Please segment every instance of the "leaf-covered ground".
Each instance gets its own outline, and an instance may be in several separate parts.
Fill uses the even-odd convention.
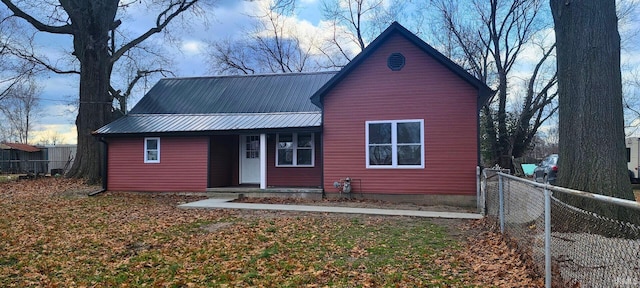
[[[80,197],[92,189],[75,180],[61,179],[40,179],[0,183],[0,287],[261,287],[541,287],[542,279],[533,279],[516,253],[505,245],[498,235],[475,228],[461,220],[438,222],[423,218],[255,211],[209,210],[183,210],[175,208],[177,204],[200,199],[196,197],[127,193],[107,193],[92,197]]]

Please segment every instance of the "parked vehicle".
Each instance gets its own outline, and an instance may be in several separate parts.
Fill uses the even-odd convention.
[[[627,138],[625,142],[626,146],[626,151],[628,171],[631,183],[640,183],[640,138],[635,137],[633,138]]]
[[[631,138],[626,138],[625,142],[626,146],[626,153],[628,172],[631,183],[640,183],[640,138],[636,137]],[[543,159],[536,167],[534,171],[534,177],[536,182],[555,184],[558,168],[557,164],[558,158],[558,154],[551,154]]]
[[[555,184],[557,178],[558,166],[557,167],[558,159],[558,154],[551,154],[543,159],[536,167],[534,170],[534,177],[536,182]]]

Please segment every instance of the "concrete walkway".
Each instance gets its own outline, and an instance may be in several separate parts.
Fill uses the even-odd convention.
[[[369,208],[340,207],[326,206],[300,205],[263,204],[248,203],[228,202],[235,199],[219,199],[214,198],[183,204],[178,206],[179,208],[188,209],[200,208],[201,209],[241,209],[264,210],[292,211],[307,212],[336,213],[366,214],[375,215],[402,216],[411,216],[418,217],[439,218],[468,219],[480,219],[484,217],[480,214],[472,213],[444,212],[423,211],[413,210],[381,209]]]

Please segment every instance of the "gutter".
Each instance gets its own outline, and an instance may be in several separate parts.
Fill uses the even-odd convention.
[[[101,166],[102,172],[102,189],[89,193],[88,196],[94,196],[106,191],[107,191],[107,171],[108,165],[107,161],[108,157],[108,144],[105,140],[104,137],[99,137],[99,141],[103,143],[103,155],[102,168]]]

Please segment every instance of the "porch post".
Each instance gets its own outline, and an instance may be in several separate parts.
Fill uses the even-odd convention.
[[[266,179],[267,179],[266,175],[267,171],[267,162],[266,135],[265,133],[261,133],[260,136],[260,189],[266,189],[267,187]]]

